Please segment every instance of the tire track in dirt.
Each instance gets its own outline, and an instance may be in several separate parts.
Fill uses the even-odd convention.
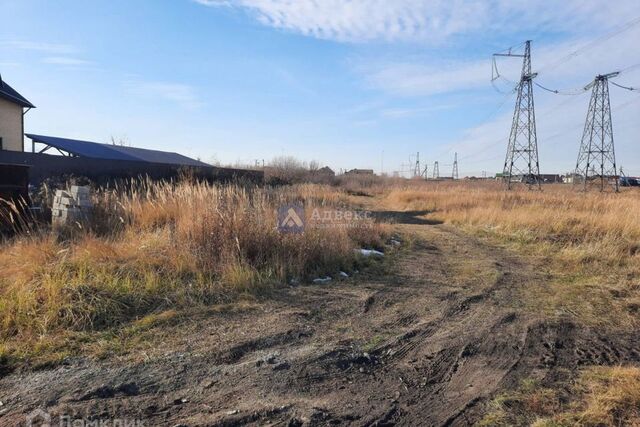
[[[52,370],[18,373],[0,379],[0,399],[3,403],[0,426],[24,424],[24,414],[40,406],[55,415],[64,413],[99,419],[112,417],[145,419],[148,425],[224,425],[356,425],[361,426],[410,425],[468,425],[479,418],[484,404],[490,397],[530,376],[550,381],[585,364],[613,364],[639,360],[638,337],[610,336],[582,328],[567,321],[550,322],[528,316],[519,305],[519,290],[546,280],[539,270],[516,256],[445,226],[411,220],[402,225],[403,213],[396,214],[399,229],[417,240],[413,248],[399,257],[388,275],[320,286],[303,286],[279,290],[257,310],[237,313],[221,313],[203,321],[185,337],[188,347],[171,346],[146,362],[132,362],[76,360]]]

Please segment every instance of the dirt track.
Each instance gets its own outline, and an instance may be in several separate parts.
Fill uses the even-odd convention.
[[[383,215],[397,218],[402,233],[414,236],[414,247],[399,256],[392,271],[383,277],[362,277],[326,285],[307,285],[281,290],[257,309],[217,314],[187,328],[180,345],[166,347],[144,362],[132,364],[78,360],[52,370],[14,374],[0,380],[0,425],[24,425],[24,414],[40,406],[52,414],[98,419],[144,419],[147,425],[354,425],[373,426],[396,425],[469,425],[481,417],[485,402],[497,392],[514,386],[525,378],[536,378],[548,383],[572,374],[579,365],[640,361],[637,337],[609,336],[577,326],[567,320],[546,321],[527,316],[519,305],[521,288],[543,284],[546,278],[535,268],[512,254],[462,234],[446,226],[431,223],[411,213]]]

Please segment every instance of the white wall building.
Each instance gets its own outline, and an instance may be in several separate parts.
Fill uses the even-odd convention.
[[[0,150],[19,151],[24,151],[24,116],[26,112],[35,106],[6,83],[0,76]]]

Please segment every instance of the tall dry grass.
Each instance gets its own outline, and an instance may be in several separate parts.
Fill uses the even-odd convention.
[[[253,293],[286,283],[291,279],[305,279],[354,268],[357,261],[353,249],[361,245],[364,238],[382,243],[386,231],[383,226],[373,225],[365,235],[345,228],[309,229],[303,234],[282,234],[276,230],[276,208],[284,203],[297,202],[309,207],[339,206],[345,201],[340,194],[328,187],[304,185],[279,189],[197,184],[160,184],[141,182],[126,190],[104,191],[97,195],[93,223],[81,230],[76,228],[64,238],[54,232],[43,232],[16,238],[2,245],[0,259],[0,339],[26,342],[62,331],[90,331],[121,325],[149,313],[232,300],[242,293]]]
[[[640,253],[640,209],[640,193],[636,191],[626,191],[619,194],[602,194],[598,192],[583,193],[575,192],[570,186],[558,185],[545,186],[544,191],[504,191],[498,184],[485,185],[441,183],[415,188],[399,188],[390,190],[384,200],[388,205],[405,209],[433,211],[433,215],[451,223],[483,228],[507,238],[530,243],[551,244],[562,248],[563,255],[573,257],[577,262],[602,261],[612,266],[631,261]]]
[[[553,275],[549,282],[530,290],[533,298],[550,310],[560,310],[595,322],[606,321],[629,326],[637,324],[640,308],[640,193],[637,189],[624,189],[620,194],[593,192],[585,193],[575,191],[570,185],[545,185],[542,192],[525,190],[506,191],[498,182],[443,182],[435,183],[413,182],[406,185],[393,185],[377,189],[387,209],[424,210],[429,216],[513,246],[526,256],[534,257]]]

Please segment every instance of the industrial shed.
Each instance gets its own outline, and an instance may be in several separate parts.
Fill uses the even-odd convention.
[[[173,179],[185,174],[200,179],[211,181],[222,181],[243,180],[253,182],[263,182],[263,172],[246,170],[215,167],[194,159],[176,153],[99,143],[87,141],[32,134],[25,134],[32,142],[32,152],[17,152],[0,150],[0,163],[6,163],[30,166],[29,175],[29,183],[37,185],[48,178],[55,178],[74,176],[87,178],[100,185],[118,180],[142,177],[148,177],[152,179]]]
[[[44,147],[37,152],[41,154],[52,151],[56,151],[61,155],[73,157],[79,157],[105,160],[126,161],[133,161],[157,164],[200,167],[207,167],[211,166],[205,163],[176,153],[109,144],[105,144],[87,141],[31,134],[26,134],[27,137],[32,140],[32,152],[36,153],[36,144],[42,144]]]

